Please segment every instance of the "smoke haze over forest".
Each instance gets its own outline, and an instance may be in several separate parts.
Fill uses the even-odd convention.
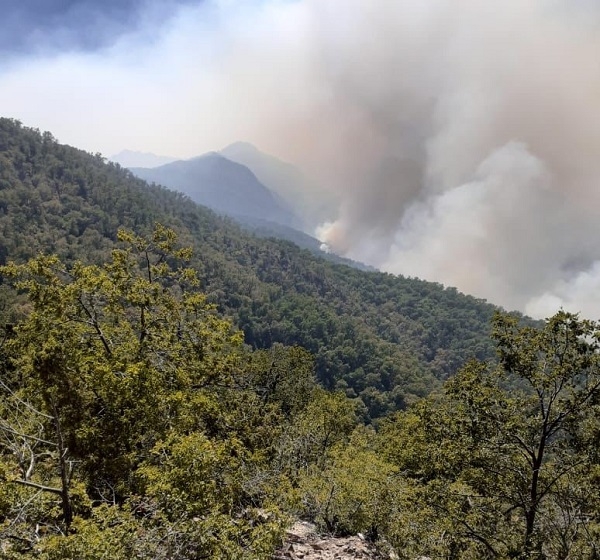
[[[28,1],[10,9],[0,26],[0,103],[2,114],[54,133],[60,141],[109,155],[124,148],[188,158],[242,139],[300,166],[340,199],[339,210],[319,228],[319,235],[337,252],[388,271],[441,282],[498,304],[544,317],[562,307],[600,318],[600,98],[600,8],[597,2],[578,0],[345,0],[157,2]]]

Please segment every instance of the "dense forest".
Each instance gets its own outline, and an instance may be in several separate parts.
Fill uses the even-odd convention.
[[[0,333],[0,555],[9,560],[191,559],[270,560],[292,518],[303,517],[334,534],[362,533],[399,559],[598,559],[600,555],[600,324],[561,311],[543,324],[530,323],[438,285],[334,265],[281,241],[256,239],[177,194],[144,184],[101,158],[58,144],[52,137],[4,119],[0,139],[0,224],[2,228],[2,317]]]
[[[182,243],[194,249],[190,265],[196,269],[206,296],[244,332],[246,343],[255,348],[269,348],[275,343],[301,346],[314,354],[318,379],[326,388],[343,390],[351,397],[358,397],[363,404],[363,417],[376,419],[429,393],[471,358],[489,359],[495,356],[489,335],[494,306],[437,284],[375,272],[370,273],[331,263],[284,241],[253,237],[233,223],[191,202],[186,196],[155,186],[148,185],[117,165],[104,163],[103,158],[57,143],[51,134],[29,129],[5,118],[0,121],[0,264],[10,259],[22,263],[39,252],[56,254],[68,264],[80,259],[90,263],[103,263],[115,246],[119,226],[148,236],[157,221],[177,231]]]

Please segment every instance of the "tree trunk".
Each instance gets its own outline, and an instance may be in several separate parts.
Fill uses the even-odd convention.
[[[65,531],[68,535],[73,519],[73,514],[69,491],[70,477],[70,470],[66,457],[68,450],[65,446],[58,411],[55,403],[53,403],[54,420],[57,438],[59,461],[59,466],[61,482],[61,507],[63,514],[63,519],[65,526]]]

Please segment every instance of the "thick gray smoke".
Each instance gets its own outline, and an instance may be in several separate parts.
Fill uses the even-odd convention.
[[[110,154],[125,148],[190,157],[243,139],[303,167],[339,198],[339,207],[319,229],[320,237],[335,250],[388,271],[435,280],[511,308],[517,308],[537,316],[548,316],[561,306],[600,318],[600,41],[600,5],[597,0],[326,0],[208,0],[182,3],[160,28],[142,24],[95,53],[67,52],[8,65],[0,75],[0,103],[5,113],[55,133],[63,141]]]
[[[320,235],[331,247],[389,271],[443,282],[510,308],[517,308],[537,316],[547,316],[562,306],[600,317],[600,40],[596,8],[589,6],[536,0],[397,2],[343,1],[311,4],[318,30],[317,66],[330,97],[321,109],[320,141],[335,145],[338,186],[343,202],[338,216],[320,229]],[[335,155],[325,150],[328,159]]]

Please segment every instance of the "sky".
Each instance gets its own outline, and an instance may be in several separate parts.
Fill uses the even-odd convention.
[[[301,167],[339,200],[339,206],[316,233],[335,251],[390,272],[437,281],[501,305],[542,318],[562,308],[600,319],[600,18],[598,0],[188,0],[166,2],[155,0],[14,0],[4,7],[0,27],[0,113],[54,134],[62,142],[109,156],[124,149],[188,158],[242,139]]]

